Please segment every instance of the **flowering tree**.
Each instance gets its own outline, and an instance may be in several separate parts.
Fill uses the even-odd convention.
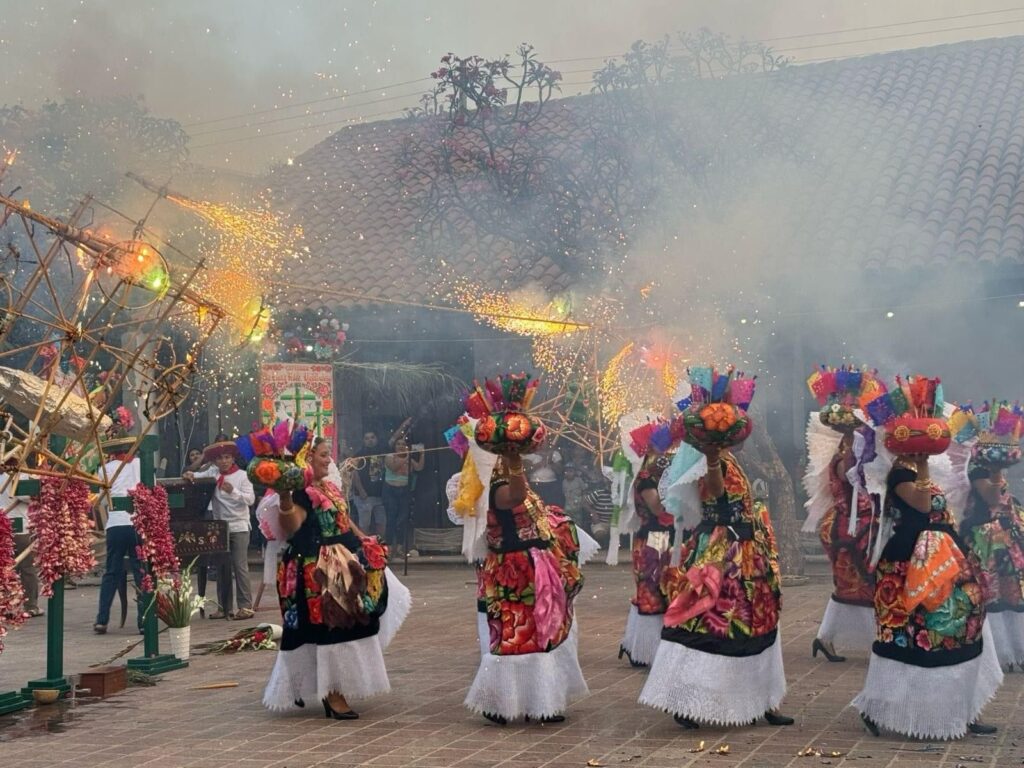
[[[413,128],[402,150],[400,179],[417,201],[422,231],[435,243],[471,236],[494,255],[512,252],[532,263],[544,255],[567,270],[589,272],[596,265],[585,257],[593,251],[598,212],[565,142],[550,130],[549,104],[563,76],[537,59],[532,47],[524,44],[517,50],[515,63],[507,57],[494,60],[449,54],[442,58],[441,67],[431,74],[437,84],[412,114]]]

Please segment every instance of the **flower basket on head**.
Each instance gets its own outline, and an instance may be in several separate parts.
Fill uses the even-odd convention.
[[[237,439],[235,444],[246,466],[247,475],[252,482],[271,488],[279,492],[300,490],[305,486],[305,457],[312,438],[312,432],[303,424],[283,420],[276,423],[273,428],[265,427]]]
[[[976,412],[971,403],[961,407],[950,418],[950,428],[958,442],[963,443],[973,440],[971,463],[994,470],[1007,468],[1020,462],[1022,455],[1020,443],[1024,430],[1024,411],[1019,402],[1011,404],[1007,401],[994,401],[990,404],[987,400]]]
[[[489,452],[497,454],[523,454],[535,451],[542,445],[546,435],[546,428],[538,418],[529,414],[528,410],[540,382],[526,374],[507,374],[485,382],[483,387],[474,381],[474,388],[464,399],[467,414],[477,421],[473,436],[478,446]]]
[[[821,366],[820,370],[814,372],[807,380],[808,388],[820,404],[819,419],[822,424],[840,432],[850,433],[864,424],[855,413],[868,401],[886,392],[886,387],[877,377],[877,371],[860,370],[847,366],[836,368]]]
[[[753,423],[747,412],[755,391],[756,377],[746,379],[742,373],[735,374],[731,367],[723,374],[710,367],[700,367],[689,370],[692,391],[690,396],[676,404],[682,413],[676,417],[673,431],[679,433],[684,441],[702,450],[709,448],[729,448],[741,443],[751,434]]]
[[[883,426],[885,433],[884,444],[889,451],[898,455],[939,455],[947,450],[951,441],[950,425],[943,416],[944,406],[942,387],[939,379],[917,376],[905,378],[896,377],[896,386],[892,391],[878,393],[865,403],[864,410],[876,426]]]

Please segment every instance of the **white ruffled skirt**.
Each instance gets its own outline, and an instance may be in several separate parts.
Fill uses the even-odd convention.
[[[838,650],[849,650],[869,652],[875,639],[876,629],[874,609],[869,606],[861,606],[838,602],[830,598],[817,633],[817,638],[826,644],[831,644]]]
[[[713,654],[693,649],[681,644],[664,640],[660,641],[645,685],[640,694],[639,703],[702,723],[727,726],[748,725],[768,711],[778,707],[786,692],[786,685],[779,634],[771,646],[755,656],[735,657]]]
[[[536,719],[565,713],[570,702],[590,693],[578,662],[578,628],[575,620],[565,641],[551,652],[504,656],[491,654],[486,614],[478,611],[478,631],[482,654],[479,669],[465,701],[465,706],[479,714],[488,713],[502,716],[510,720],[526,716]]]
[[[1003,680],[1003,673],[998,660],[989,624],[987,620],[982,633],[983,650],[978,657],[956,665],[930,668],[916,666],[871,654],[864,688],[850,704],[861,713],[867,716],[881,728],[908,737],[924,739],[955,739],[966,735],[968,725],[977,719],[985,705],[992,699]]]
[[[636,606],[631,604],[627,617],[626,627],[620,645],[623,650],[628,654],[632,661],[649,665],[653,662],[661,639],[661,633],[663,628],[664,614],[640,614]]]
[[[1024,665],[1024,613],[1012,611],[1002,611],[1000,612],[991,612],[986,615],[986,624],[990,627],[999,664],[1005,669],[1010,665]]]
[[[263,697],[263,705],[274,712],[296,709],[295,701],[318,702],[332,692],[340,693],[350,702],[362,700],[391,691],[383,654],[409,613],[411,606],[411,594],[388,567],[385,572],[388,589],[388,605],[380,620],[380,628],[377,635],[352,641],[327,645],[306,644],[289,651],[279,651]]]

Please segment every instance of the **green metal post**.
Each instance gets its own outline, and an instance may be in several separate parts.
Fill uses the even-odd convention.
[[[144,609],[148,609],[145,615],[143,627],[144,639],[142,656],[130,659],[127,663],[127,667],[151,674],[155,674],[182,668],[188,666],[188,662],[180,660],[170,654],[159,654],[159,629],[155,606],[151,607],[152,593],[144,593],[141,597]],[[141,442],[139,453],[141,482],[149,487],[155,485],[155,455],[159,442],[156,435],[147,435]],[[130,506],[130,498],[126,500]]]
[[[65,694],[70,688],[63,671],[64,602],[65,590],[65,582],[63,578],[53,583],[53,595],[48,599],[47,612],[47,634],[46,677],[29,681],[20,693],[26,698],[32,698],[32,690],[45,689],[55,689]]]

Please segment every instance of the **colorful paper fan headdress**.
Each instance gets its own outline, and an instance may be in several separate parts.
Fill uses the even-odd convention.
[[[478,420],[475,429],[475,440],[480,447],[492,453],[528,453],[537,449],[542,444],[546,434],[546,429],[540,420],[527,412],[539,386],[539,380],[530,378],[528,374],[517,374],[504,374],[493,379],[485,380],[483,388],[475,380],[473,390],[466,394],[464,402],[468,416]]]
[[[305,488],[305,457],[313,436],[311,431],[304,424],[281,419],[272,428],[265,427],[238,438],[235,444],[242,459],[247,465],[246,471],[251,481],[281,491],[291,491]]]
[[[881,393],[864,403],[864,410],[875,426],[885,427],[885,447],[894,454],[916,454],[937,455],[945,452],[949,446],[951,438],[950,425],[943,416],[945,403],[940,379],[918,376],[904,378],[896,377],[896,385],[891,391]]]
[[[681,437],[674,429],[674,422],[659,418],[641,425],[630,431],[629,435],[630,441],[630,447],[636,455],[642,458],[649,453],[663,454],[669,451],[678,442]]]
[[[887,391],[883,382],[878,379],[876,370],[856,369],[849,366],[834,368],[822,366],[808,378],[807,384],[810,391],[821,407],[819,418],[822,424],[838,431],[850,432],[862,425],[854,413],[858,408],[862,408],[871,400]]]
[[[1014,465],[1021,460],[1021,439],[1024,434],[1024,411],[1019,402],[997,401],[986,401],[976,412],[971,402],[959,408],[950,418],[950,427],[955,439],[962,444],[974,439],[972,449],[972,462],[991,468],[1002,468]]]
[[[749,436],[753,425],[747,411],[753,398],[756,386],[756,377],[746,378],[742,372],[736,373],[731,365],[724,374],[711,367],[695,367],[688,370],[692,390],[690,396],[678,402],[677,406],[682,412],[673,423],[672,432],[686,442],[699,448],[714,447],[724,448],[737,445]]]

